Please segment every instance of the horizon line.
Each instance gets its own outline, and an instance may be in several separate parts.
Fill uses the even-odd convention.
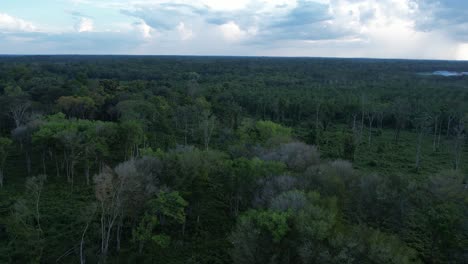
[[[356,60],[391,60],[414,61],[434,61],[457,62],[468,62],[468,60],[444,59],[414,58],[403,58],[367,57],[338,57],[328,56],[330,57],[322,56],[278,56],[264,55],[266,56],[258,55],[206,55],[172,54],[97,54],[75,53],[65,53],[49,54],[45,53],[41,54],[40,53],[36,54],[31,53],[19,54],[1,54],[0,52],[0,57],[22,57],[45,56],[77,56],[75,57],[84,56],[93,56],[97,57],[101,56],[106,57],[104,56],[139,57],[216,57],[239,58],[261,58],[294,59],[333,59]]]

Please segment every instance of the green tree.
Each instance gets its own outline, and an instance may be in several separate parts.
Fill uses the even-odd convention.
[[[165,226],[171,221],[182,225],[185,221],[185,209],[188,204],[177,192],[160,191],[156,197],[148,201],[147,206],[147,210],[137,227],[133,231],[133,242],[138,243],[139,253],[142,254],[145,244],[152,243],[151,249],[154,249],[154,246],[164,248],[169,246],[170,240],[170,236],[164,233],[163,223]]]

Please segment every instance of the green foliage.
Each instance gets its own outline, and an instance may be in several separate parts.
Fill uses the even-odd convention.
[[[252,211],[241,217],[240,221],[253,221],[254,225],[258,227],[266,232],[271,235],[274,243],[279,243],[284,236],[286,235],[289,230],[289,227],[287,222],[289,214],[287,212],[261,211],[260,212],[254,211]]]
[[[393,263],[397,264],[417,263],[421,263],[418,258],[417,254],[414,250],[409,248],[400,241],[397,237],[384,234],[378,231],[373,231],[373,230],[365,232],[365,229],[363,233],[368,235],[368,239],[367,243],[368,249],[368,256],[369,260],[373,263]]]
[[[255,125],[256,132],[258,133],[259,140],[263,141],[276,137],[290,137],[292,132],[291,128],[284,127],[279,124],[269,121],[257,121]]]
[[[402,263],[465,263],[468,237],[466,228],[467,208],[466,178],[468,151],[466,143],[467,77],[444,78],[416,74],[441,69],[464,71],[465,62],[376,60],[179,57],[12,56],[0,58],[0,143],[0,176],[7,175],[7,183],[0,191],[0,263],[53,263],[100,262],[131,263]],[[81,212],[98,202],[97,213]],[[46,174],[47,180],[26,176]],[[89,181],[94,173],[96,182]]]
[[[23,91],[20,86],[12,84],[8,85],[4,88],[4,94],[9,97],[17,97],[25,95],[25,94]]]
[[[160,214],[170,218],[179,223],[185,222],[185,207],[189,204],[180,196],[178,192],[169,192],[163,191],[158,194],[156,198],[151,200],[148,202],[149,210],[156,214]]]
[[[292,132],[291,128],[285,127],[279,124],[275,123],[271,121],[254,121],[250,119],[245,119],[239,128],[238,132],[241,139],[248,142],[260,142],[267,143],[267,141],[273,141],[269,144],[274,144],[275,140],[281,142],[290,140]]]
[[[90,115],[95,111],[96,107],[95,103],[93,99],[89,97],[69,96],[62,96],[57,100],[57,104],[60,109],[65,112],[68,116],[80,118],[84,118]]]
[[[164,248],[168,247],[170,243],[170,236],[160,233],[156,233],[160,225],[161,221],[158,218],[166,217],[176,222],[181,224],[185,222],[185,209],[188,204],[177,192],[169,192],[163,191],[158,193],[157,197],[148,201],[147,210],[137,227],[133,231],[133,241],[136,243],[140,243],[140,251],[141,251],[144,243],[149,242],[153,242],[157,247]]]

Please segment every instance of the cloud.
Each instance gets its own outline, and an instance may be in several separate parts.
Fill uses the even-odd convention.
[[[182,3],[171,3],[151,2],[145,5],[140,3],[121,10],[121,13],[130,16],[140,19],[152,27],[162,31],[179,30],[181,21],[189,21],[193,24],[205,23],[205,27],[217,26],[223,38],[229,41],[248,41],[255,42],[270,41],[276,39],[327,39],[344,34],[339,29],[330,27],[328,20],[332,19],[329,12],[329,5],[318,2],[302,0],[296,1],[246,1],[232,10],[218,10],[206,5],[201,5]]]
[[[240,41],[241,40],[245,38],[248,34],[248,33],[240,28],[235,22],[231,21],[229,22],[219,26],[219,30],[220,30],[225,40],[232,42]]]
[[[32,23],[16,17],[14,17],[4,13],[0,13],[0,32],[33,32],[38,30],[36,26]]]
[[[5,54],[129,54],[141,44],[139,36],[140,33],[136,31],[122,32],[72,32],[54,33],[34,32],[12,33],[4,34],[0,33],[0,50]]]
[[[270,25],[273,27],[288,27],[307,26],[312,24],[319,23],[333,19],[329,11],[329,5],[310,1],[301,0],[297,2],[297,6],[287,13],[287,15],[279,19],[279,21]]]
[[[429,32],[433,31],[444,32],[445,34],[453,39],[468,42],[468,2],[464,0],[447,0],[441,1],[437,0],[414,0],[414,4],[418,6],[419,13],[415,18],[416,25],[419,30]]]
[[[1,13],[0,18],[1,48],[18,48],[44,50],[48,47],[55,51],[81,52],[102,51],[109,53],[228,55],[266,55],[313,56],[431,58],[451,59],[468,57],[468,1],[460,0],[276,0],[248,0],[230,1],[208,0],[114,0],[105,1],[71,0],[78,11],[67,12],[74,18],[73,24],[63,26],[62,30],[52,30],[42,26],[40,31],[33,23]]]
[[[181,39],[184,40],[189,40],[193,38],[194,37],[194,33],[193,32],[190,28],[186,27],[184,23],[182,22],[181,21],[177,27],[177,30],[179,33]]]
[[[460,60],[468,60],[468,43],[463,43],[465,44],[460,44],[457,49],[457,51],[456,58]]]
[[[140,32],[143,39],[147,40],[152,38],[155,37],[156,33],[156,32],[152,27],[145,23],[145,21],[142,21],[134,23],[135,28]]]
[[[172,30],[176,28],[179,24],[182,19],[187,20],[191,20],[195,19],[201,15],[205,11],[194,6],[184,4],[164,3],[157,4],[145,5],[139,4],[134,6],[129,9],[122,9],[121,12],[122,14],[137,18],[142,20],[153,28],[160,30]]]
[[[92,32],[94,29],[94,23],[92,19],[90,18],[84,17],[80,17],[75,25],[75,30],[78,32]]]

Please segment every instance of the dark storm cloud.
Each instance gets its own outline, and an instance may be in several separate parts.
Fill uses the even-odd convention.
[[[468,1],[464,0],[416,0],[414,1],[419,7],[419,14],[414,18],[416,22],[416,26],[418,30],[429,32],[432,31],[442,31],[449,35],[456,40],[468,41]]]

